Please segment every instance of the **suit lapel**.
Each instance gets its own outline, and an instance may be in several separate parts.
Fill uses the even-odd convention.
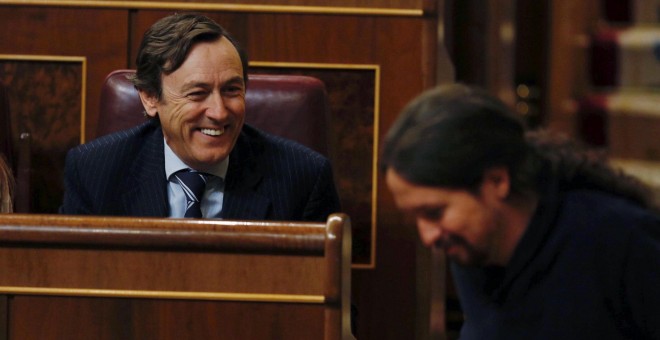
[[[236,144],[230,155],[229,166],[225,180],[225,189],[221,217],[225,219],[244,219],[259,220],[266,219],[272,203],[269,198],[256,191],[263,176],[260,164],[263,160],[263,147],[252,137],[243,132],[238,139]],[[164,168],[164,142],[161,128],[157,125],[154,132],[145,137],[145,144],[135,161],[127,172],[127,178],[122,199],[123,208],[127,216],[144,216],[165,217],[169,216],[169,205],[167,193],[167,181]]]
[[[135,162],[131,166],[128,172],[127,187],[122,199],[123,207],[128,216],[145,216],[164,217],[168,216],[169,206],[167,195],[167,179],[165,178],[164,161],[164,142],[161,127],[157,126],[155,131],[146,137],[144,147],[138,155]]]
[[[223,208],[221,214],[222,218],[227,219],[247,219],[256,220],[266,219],[271,205],[271,200],[259,193],[256,189],[263,176],[262,170],[263,168],[260,164],[261,156],[264,149],[243,131],[230,155],[229,166],[225,180],[225,187]]]

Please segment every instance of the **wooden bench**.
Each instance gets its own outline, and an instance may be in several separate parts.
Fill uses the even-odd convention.
[[[325,223],[244,221],[5,214],[0,214],[0,339],[350,339],[350,219],[344,214],[332,214]]]

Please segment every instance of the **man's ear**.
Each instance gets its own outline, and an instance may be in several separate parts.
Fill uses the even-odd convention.
[[[145,109],[146,114],[151,117],[156,117],[158,112],[157,106],[158,100],[155,96],[148,93],[146,91],[138,90],[139,95],[142,103]]]
[[[511,181],[510,175],[507,167],[503,166],[495,166],[485,170],[483,180],[483,185],[489,185],[493,187],[498,198],[504,199],[508,197],[510,193]]]

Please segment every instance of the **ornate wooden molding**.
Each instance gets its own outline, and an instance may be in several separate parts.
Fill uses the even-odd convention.
[[[278,5],[259,3],[248,4],[244,3],[215,3],[209,2],[131,1],[97,0],[0,0],[0,5],[48,6],[77,7],[117,8],[130,9],[155,9],[194,10],[199,11],[206,10],[221,11],[267,13],[321,14],[365,15],[388,16],[422,16],[426,14],[423,8],[397,8],[375,7],[340,6],[296,5]]]

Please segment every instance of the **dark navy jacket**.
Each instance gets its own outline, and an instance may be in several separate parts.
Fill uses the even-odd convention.
[[[553,189],[543,200],[515,251],[511,261],[506,268],[464,268],[454,264],[452,269],[466,319],[461,332],[461,339],[557,339],[561,340],[586,339],[660,339],[660,217],[622,199],[600,192],[584,190],[561,192]]]
[[[316,152],[295,142],[267,134],[245,124],[230,157],[229,167],[225,180],[224,200],[221,216],[225,219],[325,221],[330,213],[338,212],[340,208],[329,160]],[[102,137],[72,149],[67,155],[65,171],[65,196],[59,213],[122,216],[141,216],[164,217],[169,216],[169,206],[167,192],[167,181],[164,168],[164,141],[161,127],[157,122],[149,121],[139,126]]]

